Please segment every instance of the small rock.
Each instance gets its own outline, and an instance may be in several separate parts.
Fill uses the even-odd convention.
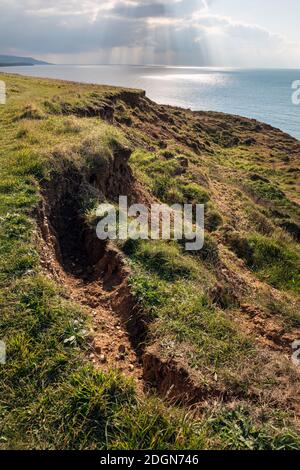
[[[90,359],[93,359],[95,356],[94,352],[93,354],[92,352],[89,356]]]
[[[102,363],[106,363],[106,356],[103,354],[101,354],[99,360],[100,358],[100,362]]]
[[[131,363],[128,368],[130,372],[133,372],[134,371],[134,367]]]
[[[99,343],[95,343],[94,346],[94,350],[95,348],[96,353],[101,354],[102,350],[101,345]]]

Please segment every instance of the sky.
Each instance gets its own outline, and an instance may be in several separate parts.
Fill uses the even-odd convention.
[[[56,63],[81,64],[146,64],[188,66],[265,67],[300,67],[300,30],[299,26],[300,8],[300,0],[80,0],[0,0],[0,54],[30,56]]]

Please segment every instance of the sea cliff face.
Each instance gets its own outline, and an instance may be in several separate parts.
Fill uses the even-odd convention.
[[[3,423],[1,442],[3,448],[92,449],[106,448],[131,449],[138,448],[169,449],[195,448],[272,449],[299,449],[299,367],[292,360],[292,343],[300,339],[300,218],[299,141],[268,125],[241,117],[211,112],[196,112],[157,104],[149,100],[143,91],[0,74],[0,79],[6,82],[7,104],[0,107],[1,147],[0,211],[1,223],[0,278],[1,334],[7,349],[7,364],[0,369]],[[127,195],[130,203],[205,204],[205,241],[203,249],[194,253],[185,252],[183,244],[173,241],[126,240],[121,242],[102,242],[96,238],[97,206],[101,201],[117,204],[119,195]]]

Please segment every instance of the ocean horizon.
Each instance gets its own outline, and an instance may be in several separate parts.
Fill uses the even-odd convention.
[[[69,80],[73,81],[144,89],[151,100],[161,104],[190,108],[195,111],[215,111],[243,116],[267,123],[295,137],[300,140],[300,107],[292,103],[292,83],[300,78],[300,69],[284,68],[280,69],[272,68],[261,68],[197,67],[144,65],[36,65],[31,67],[25,66],[1,67],[1,71],[31,76]]]

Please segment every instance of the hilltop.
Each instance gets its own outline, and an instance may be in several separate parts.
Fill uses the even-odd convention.
[[[0,281],[1,337],[7,344],[7,364],[1,367],[1,446],[5,449],[300,449],[299,424],[299,397],[300,369],[291,362],[291,344],[300,338],[300,190],[299,167],[300,141],[268,125],[241,117],[212,112],[197,112],[157,104],[148,99],[144,91],[1,74],[7,86],[7,105],[0,107],[1,142],[0,213]],[[119,194],[128,195],[130,202],[204,203],[206,212],[206,233],[204,249],[194,253],[186,252],[181,243],[164,241],[101,242],[95,237],[96,207],[102,201],[117,203]]]

